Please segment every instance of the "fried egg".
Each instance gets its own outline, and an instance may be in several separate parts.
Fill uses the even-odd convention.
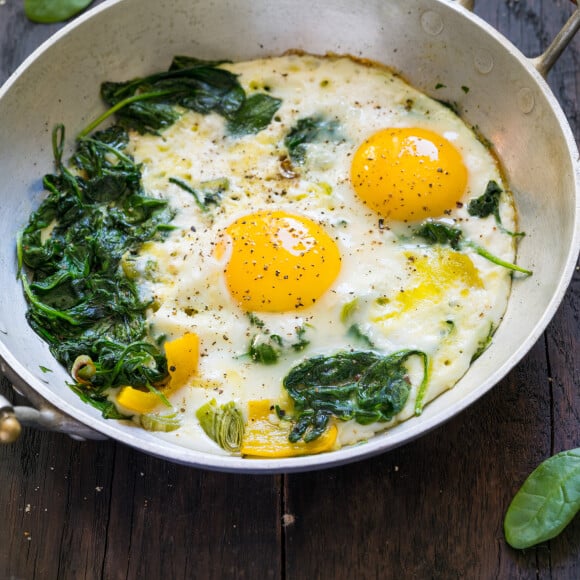
[[[366,351],[388,354],[406,350],[421,351],[428,356],[428,381],[420,393],[425,367],[417,360],[408,360],[409,399],[390,421],[362,423],[352,419],[329,419],[336,436],[326,451],[354,444],[417,414],[419,396],[422,406],[455,385],[490,338],[507,306],[512,272],[487,260],[475,250],[479,246],[508,263],[515,260],[514,238],[501,230],[492,216],[484,218],[469,216],[467,202],[482,195],[491,180],[502,188],[501,221],[506,230],[516,230],[516,211],[496,158],[469,127],[447,107],[421,93],[385,67],[347,57],[289,54],[278,57],[220,65],[235,74],[248,94],[260,90],[282,101],[271,123],[259,133],[238,136],[229,135],[225,118],[183,110],[179,121],[158,135],[131,134],[130,152],[143,167],[143,184],[148,194],[168,199],[175,212],[174,229],[163,241],[147,242],[133,260],[141,295],[152,304],[147,316],[152,338],[170,341],[191,332],[199,338],[199,360],[194,376],[167,397],[182,416],[180,429],[157,435],[188,447],[219,454],[231,453],[206,435],[196,414],[205,403],[236,403],[247,424],[264,420],[279,426],[284,419],[274,412],[276,406],[292,410],[282,383],[290,370],[305,359],[341,352]],[[464,237],[479,244],[454,247],[444,244],[429,244],[412,233],[423,223],[437,222],[462,229]],[[288,136],[306,120],[318,120],[317,138],[299,143],[298,154],[292,156]],[[277,352],[276,361],[262,361],[250,355],[252,343],[270,344]],[[263,417],[252,416],[251,406],[265,401]]]

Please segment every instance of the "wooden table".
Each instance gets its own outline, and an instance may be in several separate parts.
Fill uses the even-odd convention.
[[[536,464],[554,452],[580,445],[580,276],[578,272],[553,322],[523,362],[491,392],[458,417],[419,440],[380,457],[321,472],[270,476],[242,476],[200,471],[153,458],[113,442],[79,442],[59,434],[26,430],[16,444],[0,448],[0,579],[90,579],[273,578],[302,579],[327,578],[491,578],[580,578],[580,517],[556,540],[524,552],[511,549],[503,539],[502,518],[512,495]],[[476,4],[476,11],[511,40],[527,55],[536,55],[552,39],[573,8],[566,0],[485,0]],[[0,82],[4,81],[35,47],[60,27],[36,25],[25,20],[21,0],[0,0]],[[573,127],[578,140],[580,131],[580,38],[575,39],[548,78]],[[4,380],[0,392],[12,398],[9,386]]]

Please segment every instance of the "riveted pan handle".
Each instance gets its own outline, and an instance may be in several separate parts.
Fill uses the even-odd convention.
[[[5,398],[0,395],[0,444],[4,444],[11,443],[17,440],[21,432],[21,427],[20,423],[16,417],[13,407]]]
[[[69,417],[45,401],[41,403],[38,409],[30,406],[14,406],[0,394],[0,444],[7,444],[15,442],[18,438],[22,430],[22,425],[29,426],[41,430],[53,431],[66,434],[72,438],[78,440],[90,439],[95,440],[103,440],[108,438],[96,431]]]

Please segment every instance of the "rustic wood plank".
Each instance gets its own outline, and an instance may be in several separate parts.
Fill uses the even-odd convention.
[[[118,445],[111,492],[111,513],[106,532],[107,550],[102,577],[109,579],[142,578],[203,579],[242,578],[278,578],[282,567],[280,545],[281,476],[242,476],[201,471],[173,464],[135,452]]]

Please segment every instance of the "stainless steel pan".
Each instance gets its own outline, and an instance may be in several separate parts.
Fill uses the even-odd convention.
[[[10,440],[19,433],[19,421],[65,432],[77,437],[113,438],[151,454],[181,463],[223,471],[270,472],[316,469],[360,459],[392,449],[438,426],[478,399],[511,370],[535,343],[556,311],[571,278],[580,247],[580,177],[576,144],[565,117],[543,78],[580,24],[579,8],[549,48],[537,59],[526,58],[499,33],[468,11],[471,3],[440,0],[182,0],[109,0],[62,30],[25,61],[0,91],[0,257],[0,368],[35,407],[15,407],[0,399],[0,439]],[[528,234],[520,246],[520,261],[535,270],[531,280],[515,284],[506,316],[490,347],[455,388],[429,405],[421,417],[410,420],[360,446],[311,457],[256,461],[208,455],[163,442],[146,432],[102,419],[97,411],[82,403],[66,385],[67,372],[57,367],[45,344],[31,331],[24,317],[26,306],[17,280],[14,238],[42,194],[39,176],[53,169],[49,135],[53,126],[63,121],[72,136],[102,109],[97,90],[102,80],[122,80],[166,67],[174,54],[189,54],[204,58],[244,59],[282,53],[291,48],[316,53],[346,53],[380,61],[401,72],[412,84],[430,94],[438,84],[446,85],[433,96],[456,103],[464,118],[494,143],[515,192],[522,228]],[[54,370],[43,374],[41,366]]]

